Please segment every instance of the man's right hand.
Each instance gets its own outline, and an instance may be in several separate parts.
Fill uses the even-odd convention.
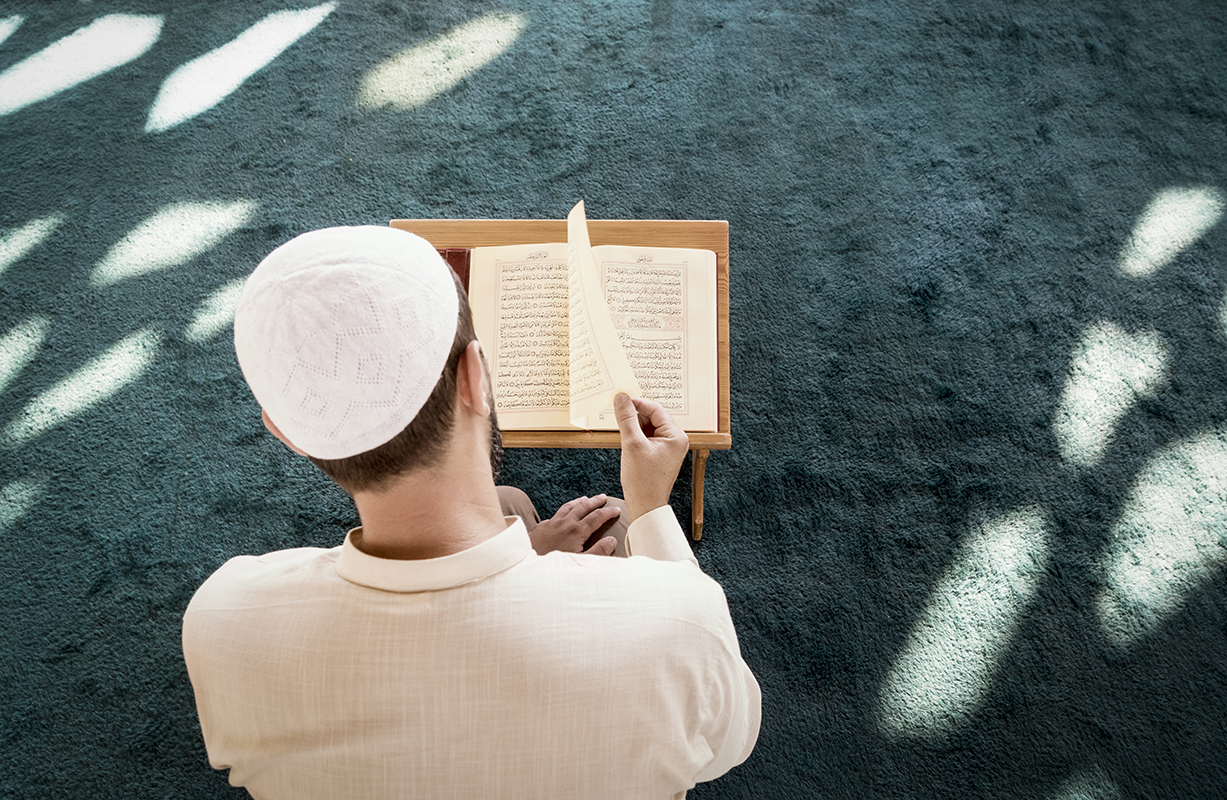
[[[632,400],[626,393],[619,393],[614,398],[615,411],[621,436],[621,481],[628,514],[628,523],[657,508],[668,504],[671,491],[689,447],[688,437],[663,407],[653,401],[641,399]]]

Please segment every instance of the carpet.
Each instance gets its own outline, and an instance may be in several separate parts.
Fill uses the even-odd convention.
[[[301,545],[334,546],[356,517],[347,497],[266,434],[234,359],[228,318],[243,277],[274,247],[306,229],[411,217],[559,218],[581,198],[591,218],[726,218],[730,223],[733,448],[710,457],[700,564],[725,587],[745,657],[764,689],[762,736],[747,763],[689,793],[693,798],[1181,798],[1227,796],[1227,227],[1227,12],[1219,2],[900,0],[371,2],[85,0],[7,3],[0,13],[0,498],[0,780],[2,797],[244,797],[208,766],[179,647],[180,617],[195,587],[229,556]],[[504,474],[549,511],[578,494],[617,490],[616,453],[512,450]],[[688,520],[690,482],[684,469],[673,508]]]

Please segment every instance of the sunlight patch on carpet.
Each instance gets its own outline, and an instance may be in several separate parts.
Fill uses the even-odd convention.
[[[942,577],[908,639],[880,695],[878,717],[880,726],[890,734],[912,736],[941,735],[957,729],[975,712],[992,683],[999,659],[1008,647],[1044,571],[1049,549],[1047,523],[1039,508],[1027,508],[984,522],[970,531],[950,567]]]
[[[1219,312],[1220,332],[1227,339],[1227,296],[1225,296],[1220,306]]]
[[[19,444],[29,441],[65,421],[106,400],[141,376],[155,360],[160,343],[160,335],[151,329],[146,328],[127,337],[83,367],[33,400],[22,413],[6,427],[5,438],[9,443]]]
[[[214,107],[235,91],[250,77],[273,61],[286,49],[318,26],[337,7],[334,1],[308,9],[279,11],[269,15],[228,43],[175,69],[164,81],[151,107],[145,127],[145,132],[158,132],[170,129]]]
[[[215,292],[198,307],[191,323],[185,333],[185,339],[195,343],[203,343],[216,335],[233,323],[238,302],[247,278],[239,278],[223,286]]]
[[[1154,332],[1128,333],[1114,323],[1105,321],[1090,326],[1075,349],[1053,426],[1062,455],[1067,463],[1083,468],[1094,466],[1104,455],[1117,424],[1137,401],[1154,393],[1165,381],[1169,356],[1162,337]]]
[[[1106,584],[1097,601],[1098,614],[1109,639],[1121,647],[1131,647],[1149,634],[1183,606],[1187,598],[1227,566],[1227,428],[1183,441],[1157,454],[1140,473],[1121,517],[1112,530],[1110,548],[1104,563]]]
[[[254,217],[258,203],[241,200],[230,203],[206,202],[185,202],[168,205],[141,223],[111,249],[95,268],[91,276],[91,283],[96,286],[107,286],[128,278],[181,265],[212,248]]]
[[[25,18],[20,15],[13,15],[0,20],[0,43],[2,43],[18,29]]]
[[[1120,792],[1112,780],[1098,766],[1080,771],[1066,780],[1050,800],[1119,800]]]
[[[54,214],[49,216],[34,220],[0,238],[0,273],[19,260],[35,247],[47,238],[65,221],[64,214]]]
[[[1193,244],[1220,220],[1227,205],[1227,197],[1222,190],[1214,187],[1180,187],[1166,189],[1157,194],[1145,210],[1125,246],[1120,258],[1120,271],[1128,277],[1137,278],[1153,275],[1169,263],[1181,252]]]
[[[146,53],[159,37],[163,24],[162,15],[142,15],[114,14],[103,17],[0,73],[0,115],[8,114],[45,99],[132,61]]]
[[[0,392],[4,391],[12,380],[32,361],[45,340],[51,324],[48,318],[40,316],[34,316],[17,325],[0,339]]]
[[[0,488],[0,532],[5,531],[24,516],[45,493],[46,478],[21,478]]]
[[[358,107],[369,109],[388,107],[410,109],[423,105],[454,87],[508,50],[526,28],[528,17],[518,14],[493,13],[460,26],[428,42],[404,51],[388,59],[370,71],[362,81],[357,98]]]

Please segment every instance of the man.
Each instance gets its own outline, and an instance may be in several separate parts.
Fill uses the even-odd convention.
[[[275,250],[248,279],[235,316],[236,352],[270,432],[310,459],[353,496],[361,523],[334,549],[304,548],[229,560],[197,592],[184,615],[184,652],[211,764],[258,798],[679,798],[696,782],[715,778],[749,757],[761,719],[759,687],[741,658],[722,589],[700,571],[667,500],[688,446],[685,435],[659,405],[620,394],[614,399],[623,444],[621,472],[625,511],[605,506],[603,497],[575,500],[542,526],[536,553],[522,518],[505,516],[490,465],[500,449],[488,375],[463,292],[434,248],[414,235],[388,228],[337,228],[305,234]],[[626,525],[625,541],[605,536],[581,554],[584,541],[616,519]],[[629,558],[603,557],[618,546]]]

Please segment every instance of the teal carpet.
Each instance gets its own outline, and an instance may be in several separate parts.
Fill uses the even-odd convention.
[[[195,587],[229,556],[300,545],[334,545],[356,518],[346,497],[265,433],[233,357],[228,316],[239,282],[270,249],[307,229],[411,217],[561,217],[581,197],[591,218],[719,218],[731,223],[733,449],[711,456],[700,564],[725,585],[743,649],[765,693],[762,735],[748,763],[690,793],[693,798],[1206,798],[1227,796],[1227,187],[1227,11],[1213,0],[731,2],[366,2],[68,0],[5,3],[0,22],[0,539],[8,554],[0,568],[0,796],[16,798],[203,798],[241,796],[207,765],[179,647],[180,617]],[[577,494],[616,490],[617,460],[607,452],[511,451],[505,474],[549,511]],[[682,480],[674,509],[688,516],[689,482]]]

